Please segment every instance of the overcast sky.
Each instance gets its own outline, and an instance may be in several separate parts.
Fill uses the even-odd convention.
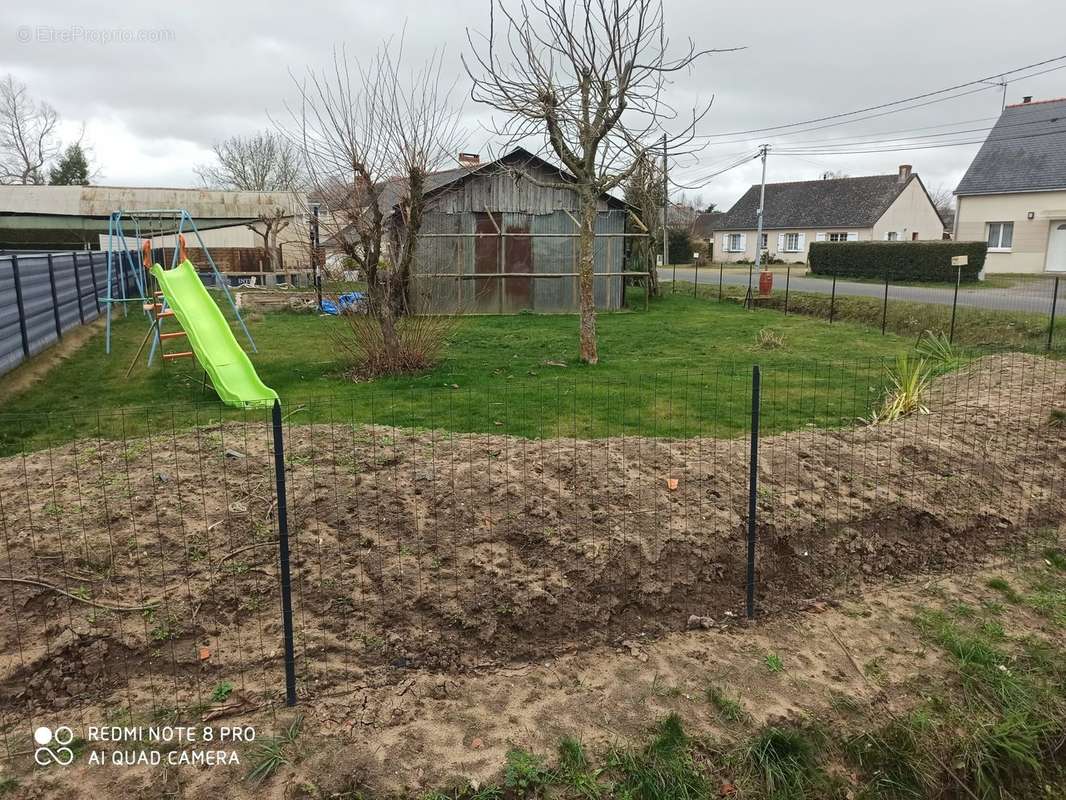
[[[83,125],[105,185],[197,186],[193,165],[209,160],[213,140],[263,129],[292,94],[289,72],[325,64],[334,43],[357,53],[373,49],[382,38],[398,34],[406,19],[409,55],[418,58],[443,45],[462,100],[469,86],[457,59],[466,45],[464,27],[484,28],[488,0],[362,0],[282,2],[227,0],[138,3],[42,0],[26,3],[0,2],[0,75],[11,72],[61,113],[67,139]],[[708,136],[817,118],[927,92],[1066,54],[1066,4],[1059,0],[1012,0],[1009,4],[979,0],[899,0],[877,3],[837,0],[728,3],[711,0],[666,0],[668,30],[679,48],[690,35],[702,47],[746,47],[743,51],[705,57],[690,74],[680,75],[670,90],[673,103],[681,108],[716,98],[699,132]],[[766,142],[781,148],[791,143],[936,134],[990,127],[1001,107],[1001,88],[992,88],[913,110],[790,136],[769,133],[720,137],[698,157],[674,168],[677,181],[703,182],[705,174]],[[772,152],[768,164],[769,181],[814,179],[829,170],[854,175],[894,172],[900,163],[912,163],[930,189],[954,186],[979,146],[856,154],[779,155]],[[728,208],[759,175],[754,161],[717,177],[688,196]],[[1007,102],[1066,96],[1066,68],[1010,83]],[[477,123],[486,112],[465,99],[470,150],[486,150],[486,135]],[[984,131],[926,140],[938,142],[984,138]],[[154,42],[119,41],[139,36]]]

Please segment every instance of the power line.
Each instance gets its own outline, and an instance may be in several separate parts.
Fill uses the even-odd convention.
[[[776,138],[803,134],[854,123],[875,119],[916,109],[931,105],[956,99],[989,90],[989,86],[984,86],[956,94],[937,98],[903,108],[896,108],[864,116],[830,122],[824,124],[776,134]],[[712,147],[745,142],[750,142],[753,138],[749,138],[731,140],[727,142],[707,142],[706,146]]]
[[[801,148],[794,150],[782,149],[777,152],[795,155],[843,155],[873,153],[883,153],[901,151],[933,149],[979,144],[989,141],[1000,142],[1021,140],[1061,134],[1066,134],[1066,126],[1053,130],[1007,137],[991,137],[961,141],[919,144],[912,146],[903,145],[884,148],[863,150],[854,149],[838,150],[831,150],[812,148]]]
[[[678,188],[689,190],[696,190],[704,188],[710,183],[713,178],[732,170],[753,160],[760,157],[761,150],[753,153],[749,153],[742,158],[732,163],[728,166],[706,175],[694,179],[697,180],[702,180],[702,183],[691,185],[682,184],[671,181],[672,185]]]
[[[1045,123],[1053,123],[1066,119],[1066,114],[991,126],[950,131],[939,133],[883,139],[874,139],[866,137],[861,137],[850,139],[843,137],[838,139],[798,141],[789,143],[781,146],[786,148],[791,147],[798,148],[809,146],[813,148],[834,147],[869,146],[888,144],[895,142],[918,142],[924,140],[1001,130],[1012,128],[1022,128]]]
[[[793,131],[787,131],[777,134],[778,137],[799,135],[838,126],[860,122],[920,108],[937,103],[951,100],[999,87],[1002,84],[990,84],[946,97],[942,97],[909,106],[905,108],[893,109],[875,114],[838,121]],[[1058,70],[1066,68],[1066,64],[1059,65],[1018,77],[1016,80],[1034,77]],[[725,142],[706,142],[704,146],[716,147],[731,144],[747,143],[751,139],[738,139]],[[897,132],[905,132],[909,130],[925,130],[931,127],[946,127],[956,124],[966,124],[961,122],[937,126],[930,126],[902,129]]]
[[[708,135],[707,138],[714,138],[770,132],[854,116],[872,111],[898,106],[915,101],[933,97],[969,87],[1050,64],[1066,60],[1066,54],[1014,69],[933,91],[923,93],[902,99],[879,104],[851,111],[795,122],[766,127]],[[980,87],[979,92],[993,87],[986,85]]]

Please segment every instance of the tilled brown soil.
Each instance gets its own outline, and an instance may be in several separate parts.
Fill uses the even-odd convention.
[[[742,619],[745,595],[749,441],[704,439],[537,440],[374,427],[291,424],[285,435],[299,690],[306,699],[351,691],[383,677],[401,687],[412,669],[451,673],[543,659],[606,642],[637,652],[642,639],[689,626],[728,626]],[[9,608],[0,621],[0,711],[8,721],[78,709],[110,714],[190,706],[210,716],[276,703],[284,688],[277,562],[277,509],[269,428],[231,424],[123,442],[88,440],[0,461],[0,589]],[[1034,532],[1065,519],[1066,434],[1051,411],[1066,403],[1066,367],[1040,358],[1012,355],[986,358],[938,381],[929,399],[930,412],[892,424],[835,431],[809,430],[761,439],[757,524],[758,610],[764,615],[817,603],[869,580],[950,568],[1024,545]],[[212,694],[225,681],[233,692]]]

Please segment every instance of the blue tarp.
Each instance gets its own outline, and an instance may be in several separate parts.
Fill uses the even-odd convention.
[[[350,292],[339,295],[335,304],[332,300],[324,299],[321,302],[321,310],[325,313],[335,315],[351,310],[358,306],[363,300],[365,296],[363,292]]]

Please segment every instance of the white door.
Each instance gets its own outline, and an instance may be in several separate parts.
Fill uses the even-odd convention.
[[[1066,220],[1052,220],[1051,225],[1051,230],[1049,238],[1046,264],[1045,268],[1049,271],[1066,272]]]

